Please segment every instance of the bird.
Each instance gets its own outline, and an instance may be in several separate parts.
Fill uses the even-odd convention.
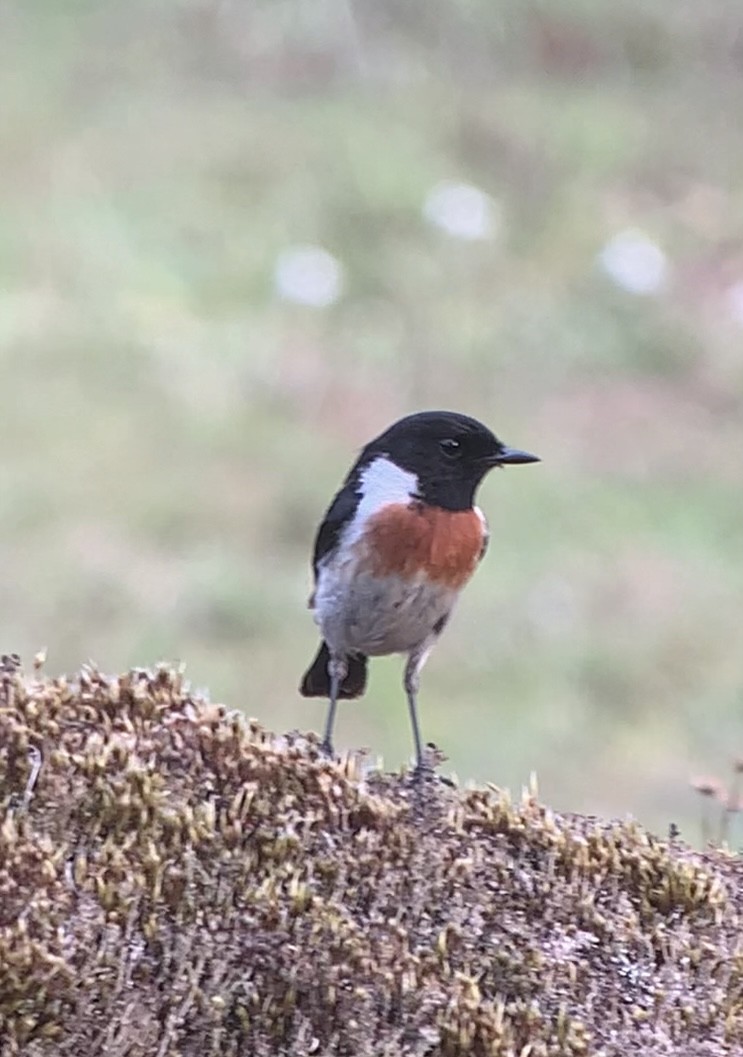
[[[505,445],[487,426],[463,413],[430,410],[406,415],[365,445],[330,504],[316,532],[312,561],[314,587],[308,603],[323,640],[298,689],[303,697],[325,697],[329,701],[321,748],[326,755],[334,756],[333,736],[338,700],[362,697],[366,688],[368,658],[392,654],[405,654],[403,684],[408,706],[415,756],[414,776],[421,777],[430,770],[430,754],[423,754],[417,703],[421,668],[448,622],[460,592],[486,553],[490,538],[486,518],[474,502],[479,484],[491,468],[539,462],[539,456]]]

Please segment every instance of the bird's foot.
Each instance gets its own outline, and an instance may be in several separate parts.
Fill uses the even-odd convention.
[[[447,776],[437,774],[431,767],[424,765],[415,767],[410,773],[410,779],[413,786],[416,790],[420,791],[426,788],[430,788],[430,783],[436,782],[452,788],[456,788],[456,782]]]
[[[434,769],[428,761],[420,759],[410,773],[413,783],[418,784],[432,780],[435,776]]]
[[[419,789],[422,788],[433,780],[435,776],[433,772],[428,768],[423,768],[415,767],[411,773],[411,779],[413,786]]]
[[[430,742],[426,745],[421,757],[417,759],[416,765],[411,774],[412,781],[417,784],[435,779],[447,785],[454,786],[455,782],[436,773],[436,768],[448,758],[434,743]]]
[[[326,738],[321,742],[320,747],[320,752],[326,757],[331,759],[335,757],[335,751],[332,742]]]

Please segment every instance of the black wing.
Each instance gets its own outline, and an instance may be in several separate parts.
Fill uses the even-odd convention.
[[[359,496],[352,483],[347,483],[335,496],[318,530],[315,540],[313,558],[313,567],[316,577],[320,562],[337,545],[341,533],[343,529],[353,517],[359,502]]]

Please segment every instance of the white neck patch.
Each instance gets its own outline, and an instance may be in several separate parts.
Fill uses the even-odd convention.
[[[418,492],[419,484],[417,475],[400,468],[385,456],[378,456],[360,473],[360,485],[361,497],[352,526],[349,526],[353,535],[360,531],[367,519],[389,504],[408,503]]]

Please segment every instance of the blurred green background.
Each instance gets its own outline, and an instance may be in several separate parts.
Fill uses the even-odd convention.
[[[490,0],[141,1],[37,1],[0,5],[0,556],[0,643],[26,657],[46,644],[49,671],[71,670],[90,657],[108,671],[181,658],[193,683],[277,729],[320,727],[325,706],[298,698],[295,687],[317,644],[306,602],[313,529],[357,448],[401,413],[443,406],[480,416],[508,442],[540,453],[542,465],[490,475],[479,496],[493,531],[490,552],[423,676],[424,735],[445,749],[458,776],[520,788],[536,770],[543,798],[559,808],[638,817],[664,831],[670,819],[696,829],[699,813],[689,776],[724,771],[743,744],[743,508],[743,10],[738,2],[562,0],[516,4]],[[398,658],[375,661],[368,697],[341,709],[337,744],[369,747],[395,768],[411,750]]]

